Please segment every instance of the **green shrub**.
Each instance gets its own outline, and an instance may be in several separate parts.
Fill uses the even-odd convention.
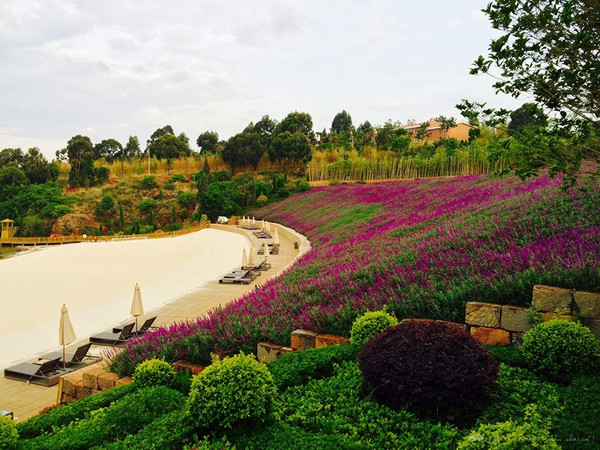
[[[351,343],[361,349],[367,342],[378,334],[386,330],[390,327],[398,324],[397,319],[384,310],[380,311],[375,311],[367,312],[356,319],[352,325],[351,334]]]
[[[562,391],[560,386],[545,380],[539,377],[527,369],[501,364],[498,377],[497,389],[492,393],[492,402],[479,418],[481,422],[486,423],[508,421],[519,423],[523,421],[527,407],[532,404],[536,405],[538,413],[546,419],[550,428],[554,428],[561,422],[563,415]]]
[[[338,366],[334,377],[318,380],[310,380],[305,386],[294,386],[283,392],[280,399],[281,409],[280,414],[281,420],[293,427],[307,432],[306,438],[312,435],[317,436],[317,443],[325,435],[338,436],[336,447],[329,445],[324,448],[375,448],[389,449],[436,448],[455,448],[460,436],[458,429],[454,426],[421,420],[406,410],[394,411],[364,396],[362,376],[355,361],[347,361]],[[295,432],[301,439],[302,433]]]
[[[503,363],[507,364],[511,366],[520,367],[527,367],[527,364],[520,348],[509,346],[485,345],[484,347],[494,356],[499,363]]]
[[[588,328],[578,323],[559,320],[552,320],[535,326],[524,335],[522,350],[525,359],[532,370],[551,379],[564,382],[597,369],[600,358],[600,345],[594,336]]]
[[[186,182],[186,179],[184,175],[182,174],[173,174],[168,181],[173,183],[178,182]]]
[[[19,437],[16,426],[12,419],[8,417],[4,416],[0,416],[0,448],[11,448],[15,446]]]
[[[510,421],[491,424],[483,424],[473,431],[460,442],[458,449],[463,450],[496,449],[523,449],[527,448],[560,449],[560,447],[553,438],[548,430],[538,416],[534,406],[531,406],[527,412],[525,424],[520,425]]]
[[[275,384],[278,388],[285,388],[293,386],[306,384],[311,379],[319,379],[328,377],[334,375],[336,366],[345,361],[356,360],[358,353],[358,348],[354,346],[339,345],[290,353],[286,354],[269,364],[268,367],[273,376]]]
[[[81,419],[88,415],[91,411],[108,406],[112,403],[132,393],[137,388],[132,384],[115,387],[112,389],[86,397],[75,402],[50,411],[44,414],[32,417],[26,421],[17,424],[17,429],[21,438],[32,438],[50,431],[55,427],[62,427],[77,419]]]
[[[176,372],[173,382],[172,388],[178,391],[187,396],[190,390],[192,379],[192,375],[184,372]]]
[[[258,206],[263,206],[267,204],[268,202],[268,198],[266,195],[262,194],[257,197],[256,202]]]
[[[143,362],[136,367],[133,376],[133,381],[138,388],[149,387],[160,385],[172,387],[175,379],[175,372],[171,365],[163,360],[155,359],[151,359]]]
[[[158,188],[158,184],[156,180],[156,176],[145,176],[141,181],[140,183],[142,188],[145,189],[153,189]]]
[[[257,362],[253,355],[245,355],[241,352],[239,355],[221,360],[217,358],[202,372],[193,378],[188,403],[189,410],[193,418],[197,419],[200,426],[228,429],[240,426],[252,426],[263,423],[269,419],[274,409],[274,403],[276,391],[272,376],[266,366]]]
[[[565,391],[564,396],[564,413],[562,419],[558,425],[555,435],[562,447],[566,449],[596,449],[600,448],[600,395],[600,377],[585,376],[574,379]]]
[[[172,411],[182,409],[185,401],[183,394],[163,386],[141,389],[115,402],[107,408],[103,408],[93,411],[88,418],[78,421],[74,421],[62,428],[54,430],[54,434],[42,435],[22,443],[23,447],[31,450],[40,449],[88,449],[96,446],[105,445],[111,442],[124,439],[129,435],[134,434],[158,418]]]
[[[136,434],[129,435],[124,439],[105,446],[107,450],[152,449],[158,450],[172,448],[180,448],[184,440],[191,438],[193,431],[193,427],[188,414],[184,411],[180,410],[176,410],[160,417],[147,425]]]

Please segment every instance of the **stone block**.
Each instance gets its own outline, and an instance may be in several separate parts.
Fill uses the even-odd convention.
[[[288,353],[292,353],[295,351],[290,347],[282,347],[280,350],[280,354],[283,355]]]
[[[75,401],[76,399],[73,397],[64,393],[62,394],[61,403],[71,403]]]
[[[282,347],[281,345],[274,344],[266,342],[262,342],[257,345],[257,358],[259,362],[265,363],[269,363],[276,360],[281,355],[280,351]]]
[[[294,350],[303,350],[313,348],[315,348],[315,344],[317,333],[311,331],[299,329],[292,332],[291,337],[291,348]]]
[[[173,364],[173,367],[176,372],[183,372],[187,373],[191,375],[198,375],[201,371],[205,369],[205,366],[199,365],[194,364],[188,361],[180,360]]]
[[[495,328],[500,326],[501,309],[501,305],[478,302],[468,302],[466,305],[466,316],[465,320],[468,325],[491,328]]]
[[[506,305],[502,306],[501,319],[501,328],[510,331],[518,332],[522,333],[526,332],[532,328],[532,326],[529,320],[529,314],[530,308],[519,307],[515,306]]]
[[[99,389],[98,384],[98,376],[106,372],[99,367],[95,367],[88,370],[83,373],[83,385],[91,389]]]
[[[120,377],[116,374],[111,372],[105,372],[102,374],[98,375],[97,379],[98,383],[98,389],[103,391],[114,388],[116,380]]]
[[[523,338],[525,333],[517,332],[511,332],[510,335],[510,341],[512,346],[519,348],[522,346],[523,342]]]
[[[115,383],[115,387],[118,386],[132,383],[132,378],[127,376],[128,377],[123,377],[118,379]]]
[[[594,318],[580,317],[580,320],[581,324],[588,327],[596,337],[599,341],[600,339],[600,318]]]
[[[65,377],[63,380],[62,389],[62,393],[73,398],[75,397],[76,388],[75,385],[75,380],[74,380],[69,377]]]
[[[532,306],[536,309],[543,312],[559,312],[566,311],[571,312],[573,303],[573,292],[569,289],[540,285],[534,285],[533,292]]]
[[[316,336],[315,343],[315,347],[318,348],[337,345],[350,345],[350,339],[346,337],[342,336],[335,335],[329,334],[320,334]]]
[[[586,317],[600,317],[600,293],[581,291],[574,291],[574,305],[575,310],[579,316]]]
[[[476,339],[482,344],[494,345],[503,346],[510,344],[510,333],[505,330],[495,328],[479,327],[471,327],[471,335]]]
[[[90,388],[84,386],[83,384],[83,380],[75,382],[75,398],[79,399],[84,397],[90,394],[91,390]]]

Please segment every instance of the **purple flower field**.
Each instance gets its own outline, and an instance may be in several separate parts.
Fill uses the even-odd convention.
[[[352,321],[362,312],[380,308],[384,305],[400,319],[406,317],[427,317],[458,321],[464,320],[464,304],[468,301],[486,301],[507,304],[525,305],[530,302],[532,285],[541,283],[587,290],[600,290],[600,193],[596,188],[566,192],[561,189],[561,180],[546,177],[525,181],[514,178],[498,179],[486,175],[461,178],[344,185],[315,188],[256,211],[256,216],[294,228],[311,240],[314,249],[278,279],[272,280],[260,289],[192,323],[179,324],[153,332],[127,346],[112,362],[112,369],[122,374],[130,373],[139,361],[152,357],[161,357],[169,361],[184,359],[207,363],[211,351],[223,354],[255,350],[257,342],[266,341],[289,344],[289,332],[298,328],[348,335]]]

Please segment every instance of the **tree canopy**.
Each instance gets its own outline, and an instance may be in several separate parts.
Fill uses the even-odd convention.
[[[343,110],[337,114],[334,118],[332,122],[331,128],[331,132],[336,134],[343,133],[350,135],[352,131],[352,119],[349,113]]]
[[[307,137],[303,134],[299,132],[293,133],[287,131],[277,135],[273,140],[269,149],[269,157],[272,161],[279,160],[285,160],[289,159],[295,161],[307,163],[311,158],[311,146]]]
[[[232,168],[232,172],[234,171],[236,166],[246,165],[250,165],[256,168],[260,159],[265,151],[258,134],[254,132],[243,132],[232,136],[226,143],[222,151],[221,155],[224,161],[228,162]]]
[[[196,141],[197,146],[201,149],[201,152],[215,153],[217,149],[217,145],[219,140],[219,136],[217,132],[213,131],[205,131],[199,135]]]
[[[291,133],[299,132],[305,135],[311,142],[314,138],[312,117],[307,113],[294,111],[288,114],[276,127],[275,133],[279,134],[287,131]]]

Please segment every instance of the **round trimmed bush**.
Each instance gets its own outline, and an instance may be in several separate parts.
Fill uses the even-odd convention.
[[[577,376],[585,374],[597,368],[600,357],[600,345],[592,333],[590,329],[578,323],[561,320],[553,320],[537,325],[525,334],[521,350],[524,357],[531,370],[556,381],[569,381]]]
[[[390,327],[394,326],[398,324],[398,320],[384,310],[380,311],[375,311],[367,312],[359,317],[353,322],[351,330],[351,344],[361,348],[367,342],[378,334],[386,330]]]
[[[266,422],[270,417],[274,409],[274,401],[276,393],[276,388],[271,374],[265,365],[257,362],[253,355],[241,354],[221,360],[215,359],[212,364],[199,374],[193,378],[188,401],[188,409],[190,413],[198,422],[198,426],[215,428],[230,429],[240,426],[246,426],[250,427]]]
[[[373,391],[373,395],[378,402],[394,409],[411,407],[417,410],[432,412],[438,415],[469,415],[475,412],[489,400],[489,393],[494,388],[498,374],[498,363],[488,351],[471,336],[456,324],[430,320],[409,320],[391,328],[375,337],[366,344],[359,356],[359,366],[364,379]]]
[[[12,448],[16,445],[18,438],[18,434],[15,423],[8,417],[4,416],[0,416],[0,448]]]
[[[151,359],[143,362],[138,365],[135,370],[132,378],[135,385],[141,388],[146,387],[152,387],[160,385],[171,387],[175,384],[175,371],[169,363],[159,359]]]

